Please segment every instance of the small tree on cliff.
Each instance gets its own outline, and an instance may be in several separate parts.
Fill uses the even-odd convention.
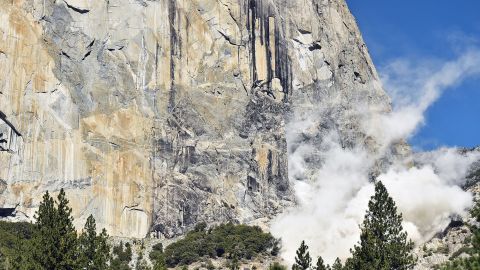
[[[295,263],[292,267],[292,270],[306,270],[310,268],[311,266],[312,259],[310,255],[308,249],[308,247],[303,240],[299,248],[296,252]]]
[[[411,253],[413,247],[413,243],[407,239],[407,233],[403,231],[402,222],[402,215],[397,213],[397,208],[394,201],[389,195],[386,188],[381,182],[377,182],[375,186],[375,194],[371,198],[368,205],[368,209],[362,226],[359,245],[354,247],[351,251],[353,257],[348,259],[346,265],[347,269],[359,270],[368,269],[410,269],[414,264],[415,260]]]

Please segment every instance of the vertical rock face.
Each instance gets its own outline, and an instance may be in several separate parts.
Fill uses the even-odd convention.
[[[118,236],[143,237],[151,232],[170,237],[184,233],[198,221],[264,223],[295,201],[288,176],[286,128],[289,121],[320,106],[327,106],[330,111],[328,119],[319,119],[318,128],[309,139],[315,140],[328,129],[338,129],[346,146],[368,141],[356,124],[354,102],[363,101],[368,110],[389,111],[389,100],[378,83],[377,75],[353,18],[343,0],[107,0],[14,0],[0,2],[0,180],[0,208],[17,208],[17,214],[31,219],[43,193],[65,188],[73,207],[77,225],[81,226],[89,214],[93,214],[101,227]]]

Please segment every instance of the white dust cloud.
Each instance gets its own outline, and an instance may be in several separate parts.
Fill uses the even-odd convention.
[[[295,251],[304,239],[309,246],[314,257],[320,255],[330,264],[337,257],[344,259],[350,256],[349,250],[359,241],[359,226],[363,219],[369,198],[373,193],[373,186],[368,175],[377,165],[376,161],[389,153],[388,149],[400,140],[409,138],[424,122],[424,113],[428,108],[446,89],[460,83],[466,78],[480,75],[480,51],[470,50],[455,60],[440,64],[431,65],[398,61],[388,66],[381,78],[393,101],[393,111],[385,114],[361,110],[360,125],[364,133],[376,142],[376,151],[367,150],[366,146],[360,144],[353,148],[343,147],[339,135],[334,130],[327,134],[319,145],[311,145],[302,142],[302,136],[316,128],[316,119],[325,114],[325,108],[317,108],[306,118],[291,122],[287,128],[287,142],[295,148],[289,147],[289,174],[297,196],[298,205],[288,210],[273,221],[271,228],[274,235],[282,238],[283,247],[282,255],[287,262],[292,262],[295,256]],[[446,226],[453,215],[464,215],[472,203],[472,195],[459,188],[470,165],[480,158],[480,154],[476,152],[461,154],[455,149],[444,148],[436,151],[416,155],[396,162],[388,168],[383,168],[383,173],[377,176],[386,186],[404,217],[404,227],[412,239],[417,243],[427,240]],[[319,151],[321,167],[312,172],[308,164],[312,151]],[[358,104],[358,108],[364,108],[363,104]]]

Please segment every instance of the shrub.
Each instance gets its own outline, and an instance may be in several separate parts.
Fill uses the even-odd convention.
[[[163,253],[167,266],[172,267],[179,265],[187,265],[199,260],[200,258],[205,257],[213,258],[220,257],[224,257],[231,260],[250,259],[261,253],[273,252],[278,252],[279,248],[279,242],[269,233],[265,233],[257,226],[239,225],[235,225],[231,223],[223,224],[207,230],[205,223],[200,223],[182,239],[166,247]],[[158,248],[153,250],[150,256],[153,260],[161,254]]]
[[[120,242],[119,245],[113,247],[113,258],[110,265],[110,269],[121,270],[125,270],[130,269],[129,266],[128,266],[132,258],[132,254],[131,245],[127,242],[124,246],[123,242]]]
[[[209,270],[214,270],[215,268],[215,267],[212,262],[211,260],[208,260],[206,264],[205,268]]]
[[[469,254],[471,252],[471,248],[466,246],[465,246],[463,247],[462,247],[456,251],[451,255],[449,259],[452,260],[458,257],[459,256],[464,253]]]
[[[274,263],[270,265],[268,269],[271,270],[287,270],[287,267],[283,265],[282,265],[278,262],[274,262]]]
[[[155,261],[164,259],[163,250],[163,245],[162,243],[158,243],[152,247],[152,251],[150,252],[149,256],[152,261]]]

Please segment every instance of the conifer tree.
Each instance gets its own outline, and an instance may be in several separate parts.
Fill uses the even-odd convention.
[[[296,252],[295,263],[292,267],[292,270],[305,270],[310,268],[311,266],[312,259],[310,255],[308,249],[308,247],[303,240],[299,248]]]
[[[130,243],[127,242],[125,245],[125,250],[123,242],[120,242],[119,245],[113,247],[113,258],[111,259],[110,268],[112,270],[130,270],[129,264],[132,259],[132,251]]]
[[[31,247],[28,247],[25,253],[25,259],[31,265],[25,269],[41,269],[52,270],[56,269],[69,270],[77,269],[77,236],[73,224],[73,218],[71,215],[71,209],[68,204],[64,190],[61,189],[56,203],[47,191],[44,195],[35,216],[36,221],[33,238],[31,242]]]
[[[57,216],[58,216],[54,200],[47,191],[44,195],[35,216],[36,221],[35,226],[34,236],[32,240],[32,246],[25,255],[32,264],[32,269],[54,269],[57,265],[57,246],[58,242],[57,240],[58,232],[56,224]]]
[[[75,228],[73,224],[72,209],[68,206],[69,202],[66,196],[65,192],[62,187],[59,193],[57,199],[57,219],[56,223],[58,235],[58,255],[57,259],[58,263],[58,269],[74,269],[77,261],[77,234]]]
[[[415,260],[411,253],[413,247],[413,243],[407,239],[407,233],[403,231],[402,222],[402,215],[397,213],[397,208],[394,201],[389,195],[386,188],[381,182],[377,182],[375,186],[375,193],[371,198],[368,205],[368,209],[362,226],[359,245],[356,246],[351,250],[352,258],[348,259],[345,268],[354,270],[373,269],[410,269],[414,264]]]
[[[315,270],[327,270],[327,267],[325,265],[323,260],[321,256],[319,257],[318,257],[315,268]]]
[[[86,223],[82,232],[79,238],[79,265],[81,269],[92,270],[103,270],[108,268],[108,263],[110,259],[110,248],[107,242],[108,236],[104,228],[101,233],[97,235],[95,220],[91,214],[87,219]]]
[[[343,268],[342,264],[339,258],[337,257],[334,263],[331,268],[331,270],[342,270]]]

